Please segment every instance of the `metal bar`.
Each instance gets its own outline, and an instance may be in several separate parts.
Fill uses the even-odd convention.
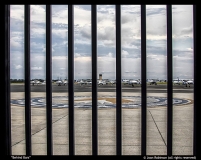
[[[47,155],[52,155],[53,153],[52,136],[52,32],[52,18],[51,13],[52,15],[52,10],[51,5],[46,5],[46,109],[47,127]]]
[[[141,5],[141,80],[142,78],[141,84],[142,82],[141,89],[141,155],[146,155],[146,138],[147,130],[146,132],[147,120],[147,116],[146,118],[147,112],[146,106],[147,104],[147,97],[146,92],[147,88],[146,81],[146,7],[145,5]]]
[[[168,102],[167,109],[167,155],[172,155],[172,136],[173,118],[173,107],[172,102],[173,104],[172,97],[173,99],[172,82],[172,7],[171,5],[167,5],[167,75],[167,90],[168,94],[167,101]]]
[[[5,155],[10,155],[12,154],[11,145],[11,116],[10,97],[10,5],[5,5],[5,17],[4,30],[5,34],[4,41],[5,45],[4,46],[4,52],[3,57],[2,59],[3,63],[1,63],[4,75],[3,83],[2,87],[3,91],[2,97],[3,107],[3,130],[2,128],[3,134],[1,143],[2,141],[3,143],[3,147],[0,148],[4,151],[1,152]]]
[[[117,155],[121,155],[122,153],[122,91],[121,82],[122,78],[121,77],[121,7],[120,5],[116,5],[116,153]]]
[[[197,34],[196,31],[196,5],[193,5],[193,32],[194,48],[193,46],[194,52],[194,123],[193,138],[193,155],[196,155],[196,117],[197,111],[198,101],[197,103],[198,97],[197,99],[198,94],[197,91],[198,93],[197,86],[197,78],[196,80],[197,71],[196,67],[198,63],[195,61],[199,59],[196,57],[197,55],[196,49],[197,50],[196,46],[197,48],[196,43],[196,37],[197,39],[196,34]]]
[[[91,11],[92,29],[92,64],[92,153],[93,155],[97,155],[98,153],[98,131],[97,110],[97,75],[97,7],[96,5],[92,5],[91,7]]]
[[[24,38],[24,43],[25,59],[24,63],[25,69],[25,129],[26,147],[26,155],[30,155],[32,154],[31,139],[31,109],[30,86],[30,5],[25,5],[24,8],[24,33],[25,31]]]
[[[69,107],[69,155],[74,155],[75,153],[74,135],[74,22],[73,5],[68,5],[68,89]]]

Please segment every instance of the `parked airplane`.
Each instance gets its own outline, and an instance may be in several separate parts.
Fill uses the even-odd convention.
[[[123,79],[122,82],[124,84],[129,84],[130,80],[126,79]]]
[[[133,88],[134,86],[134,85],[138,84],[142,84],[141,83],[139,80],[130,80],[129,82],[130,86],[131,84]]]
[[[44,81],[40,84],[46,84],[46,81]]]
[[[111,80],[110,79],[109,84],[113,84],[112,85],[116,83],[116,81],[115,80]]]
[[[36,85],[41,84],[41,82],[35,79],[36,80],[32,80],[30,83],[34,86],[36,83]]]
[[[87,83],[86,82],[82,80],[78,80],[77,82],[79,85],[83,85]]]
[[[100,86],[101,85],[105,85],[106,83],[106,82],[102,80],[98,80],[98,85]]]
[[[189,88],[191,84],[194,84],[193,80],[184,80],[183,83],[185,85],[187,86],[185,87],[189,86]]]
[[[91,80],[87,80],[86,83],[87,85],[91,85],[92,83],[92,81]]]
[[[151,86],[152,84],[155,85],[153,84],[157,85],[157,84],[156,80],[152,79],[151,79],[149,80],[148,81],[148,82]]]
[[[189,80],[185,83],[190,84],[194,84],[193,80]]]
[[[177,84],[179,85],[184,84],[183,81],[184,80],[180,80],[179,78],[177,79],[173,79],[173,83],[174,85]]]
[[[56,80],[56,84],[58,84],[58,86],[64,85],[64,87],[67,83],[67,81],[65,80],[61,80],[61,79],[57,81]]]

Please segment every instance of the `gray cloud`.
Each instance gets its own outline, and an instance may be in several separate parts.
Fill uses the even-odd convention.
[[[91,5],[79,5],[77,6],[85,10],[91,10]]]
[[[116,54],[115,56],[116,51],[114,47],[108,47],[98,46],[97,49],[97,55],[101,57],[103,57],[107,55],[109,54],[107,53],[113,53],[113,56],[116,57]]]
[[[191,26],[184,28],[182,28],[181,33],[181,34],[185,35],[186,34],[193,34],[193,26],[191,24]]]
[[[98,34],[97,38],[98,36],[98,40],[115,40],[115,35],[116,35],[115,31],[113,27],[105,27],[103,31],[99,31]]]
[[[58,13],[59,11],[64,10],[68,10],[68,5],[52,5],[52,14],[54,15]]]
[[[166,13],[166,8],[164,4],[164,7],[160,8],[152,8],[146,7],[146,15],[149,16],[153,16],[159,14],[165,15]]]
[[[166,55],[167,53],[167,52],[166,48],[165,48],[161,46],[147,46],[147,54],[151,54],[160,55]]]
[[[121,19],[121,24],[124,24],[132,21],[136,21],[136,19],[135,16],[134,18],[132,14],[128,15],[129,14],[122,14]]]
[[[84,38],[91,39],[91,27],[89,26],[85,26],[81,28],[80,29],[80,33]]]

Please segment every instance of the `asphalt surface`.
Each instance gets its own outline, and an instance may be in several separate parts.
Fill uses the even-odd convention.
[[[167,93],[167,85],[165,84],[151,85],[147,84],[147,93]],[[194,86],[192,85],[187,87],[184,85],[173,85],[173,93],[193,93],[194,89],[193,90]],[[126,84],[122,84],[122,92],[141,92],[141,87],[140,85],[136,85],[133,87],[130,85]],[[92,92],[92,86],[90,85],[81,85],[75,84],[74,87],[74,92]],[[116,85],[107,84],[105,85],[98,86],[98,92],[115,92],[116,90]],[[52,84],[52,92],[68,92],[68,85],[63,86],[59,86],[56,84]],[[46,85],[42,84],[38,84],[40,85],[31,85],[31,92],[45,92],[46,90]],[[10,86],[11,92],[24,92],[24,85],[22,84],[11,84],[11,88]]]

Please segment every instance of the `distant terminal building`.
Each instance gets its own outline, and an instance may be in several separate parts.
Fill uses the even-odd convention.
[[[99,80],[102,80],[102,74],[99,74]]]

